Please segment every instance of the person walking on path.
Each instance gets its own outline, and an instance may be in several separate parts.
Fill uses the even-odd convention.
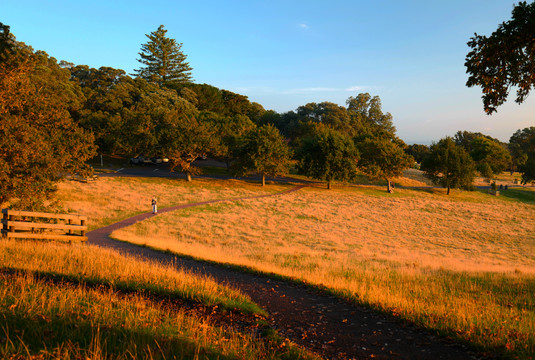
[[[157,201],[155,196],[153,196],[152,199],[152,213],[155,214],[157,213]]]

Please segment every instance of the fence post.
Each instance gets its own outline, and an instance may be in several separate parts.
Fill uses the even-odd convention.
[[[82,226],[85,226],[86,225],[86,221],[83,219],[82,218],[80,222]],[[81,231],[81,236],[85,236],[86,235],[86,231],[84,230]]]
[[[9,215],[8,217],[9,221],[13,221],[15,220],[15,216],[13,215]],[[14,226],[11,226],[8,228],[9,232],[15,232]]]

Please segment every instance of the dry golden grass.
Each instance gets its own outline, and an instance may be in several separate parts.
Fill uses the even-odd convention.
[[[532,274],[535,270],[535,234],[532,220],[535,216],[535,208],[530,205],[507,202],[478,193],[454,193],[451,197],[437,196],[432,193],[404,190],[400,196],[383,196],[380,189],[375,196],[369,193],[376,190],[344,189],[331,191],[309,188],[291,195],[225,204],[220,204],[163,215],[151,221],[139,223],[135,227],[116,231],[113,236],[132,242],[141,242],[151,245],[155,241],[161,242],[165,248],[215,260],[236,262],[237,255],[243,265],[256,266],[265,263],[278,263],[274,258],[268,262],[265,256],[270,254],[276,257],[299,254],[317,265],[315,258],[327,257],[329,267],[335,256],[337,264],[345,258],[360,257],[405,262],[413,266],[451,269],[457,271],[520,271]],[[254,254],[261,254],[262,261],[258,261]]]
[[[475,192],[455,191],[448,197],[441,188],[424,191],[399,190],[393,195],[387,195],[383,188],[346,187],[330,191],[318,188],[309,188],[287,196],[212,205],[162,215],[113,234],[118,239],[221,262],[243,265],[262,271],[281,274],[333,289],[355,300],[399,315],[428,327],[455,334],[467,340],[486,347],[531,354],[535,345],[535,317],[532,300],[535,289],[535,206]]]
[[[429,179],[424,176],[422,171],[415,169],[407,169],[403,171],[403,177],[393,180],[398,184],[404,186],[422,187],[423,186],[434,186],[430,179]]]
[[[237,186],[234,180],[210,180],[196,179],[190,183],[183,180],[159,178],[137,178],[101,177],[97,181],[85,183],[74,181],[65,181],[60,183],[55,198],[61,201],[67,211],[87,215],[90,229],[98,228],[137,214],[151,211],[151,196],[157,196],[159,209],[175,205],[218,199],[232,198],[242,196],[255,195],[260,192],[271,193],[288,187],[277,185],[271,185],[261,189],[258,184],[241,182]]]
[[[194,311],[187,311],[176,305],[176,298],[206,306],[249,311],[258,307],[237,291],[221,286],[210,279],[132,257],[123,256],[113,251],[91,246],[72,246],[59,244],[9,240],[0,243],[0,328],[1,334],[0,359],[192,359],[272,359],[285,358],[316,359],[291,344],[285,343],[284,349],[268,341],[263,341],[253,334],[239,332],[217,326],[210,317]]]

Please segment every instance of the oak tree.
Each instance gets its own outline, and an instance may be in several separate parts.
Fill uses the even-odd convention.
[[[529,127],[516,131],[511,137],[509,141],[509,146],[513,159],[513,163],[522,174],[522,181],[524,184],[535,180],[535,127]]]
[[[372,179],[382,179],[386,180],[388,193],[392,193],[392,179],[403,175],[403,171],[413,165],[414,159],[404,151],[405,143],[400,139],[392,135],[383,134],[382,136],[367,136],[364,138],[356,141],[356,146],[360,153],[360,160],[358,164],[359,169],[361,170]]]
[[[357,162],[359,155],[352,139],[347,135],[332,129],[325,126],[318,126],[314,134],[304,139],[301,146],[298,151],[298,171],[302,174],[311,177],[315,179],[327,181],[327,186],[330,190],[332,181],[349,181],[355,178],[356,174]]]
[[[421,167],[427,177],[435,183],[447,188],[447,193],[449,196],[451,188],[458,188],[471,189],[474,178],[474,164],[472,159],[465,149],[455,144],[454,140],[450,137],[446,137],[438,142],[431,145],[430,149],[430,153],[423,162]]]
[[[471,144],[471,150],[470,155],[476,164],[476,168],[481,175],[489,179],[499,174],[507,169],[511,162],[511,156],[507,148],[498,141],[494,141],[486,137],[481,136],[474,139]]]
[[[43,200],[53,192],[57,181],[67,174],[89,175],[91,170],[84,162],[95,155],[92,135],[79,127],[73,120],[71,113],[76,111],[80,106],[81,91],[76,83],[69,81],[70,75],[69,71],[60,67],[55,59],[40,51],[35,52],[22,43],[14,42],[6,53],[4,49],[0,66],[0,203],[10,200],[13,207],[35,209],[43,206]]]
[[[231,168],[234,174],[240,176],[250,174],[257,174],[261,176],[262,180],[262,186],[265,186],[265,180],[266,176],[281,176],[288,173],[291,162],[292,154],[285,140],[282,136],[277,128],[269,124],[255,128],[244,135],[240,140],[235,152],[235,160]]]
[[[379,132],[385,132],[395,134],[396,130],[393,124],[391,113],[383,113],[381,101],[379,97],[377,96],[372,97],[369,93],[361,93],[354,97],[349,97],[346,102],[348,112],[351,118],[351,126],[354,132],[349,135],[351,136],[357,136],[363,133],[372,134]]]
[[[469,77],[466,84],[468,87],[477,86],[482,87],[484,110],[489,115],[497,111],[497,107],[503,104],[507,99],[511,87],[517,88],[516,101],[519,105],[525,100],[535,83],[535,2],[528,5],[526,1],[517,3],[512,12],[512,19],[499,25],[496,31],[489,37],[475,33],[467,44],[472,50],[467,54],[465,64]]]

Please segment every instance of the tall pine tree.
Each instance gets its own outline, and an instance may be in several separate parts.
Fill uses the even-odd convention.
[[[135,70],[134,75],[161,86],[174,84],[192,82],[192,77],[191,72],[192,68],[186,60],[187,56],[181,51],[182,43],[177,43],[175,39],[172,39],[166,36],[167,31],[162,24],[158,29],[150,34],[145,36],[150,40],[141,46],[140,59],[137,60],[144,66]]]

